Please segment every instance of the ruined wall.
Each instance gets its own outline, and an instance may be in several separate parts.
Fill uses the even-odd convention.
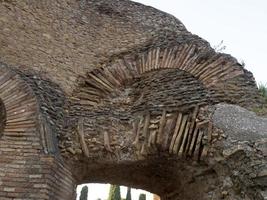
[[[39,112],[38,102],[33,90],[25,80],[23,76],[1,64],[0,73],[0,96],[3,102],[5,112],[4,119],[4,130],[1,130],[0,141],[0,153],[1,157],[0,168],[0,199],[28,199],[57,199],[68,198],[74,195],[74,181],[68,167],[60,157],[46,150],[47,145],[45,137],[47,137],[47,130],[41,131],[41,124],[38,118],[42,116]],[[52,139],[48,137],[51,141],[48,142],[53,143]]]
[[[246,148],[259,141],[245,142],[245,161],[238,160],[242,170],[237,172],[234,162],[239,151],[231,150],[240,147],[240,143],[230,140],[229,134],[215,126],[212,116],[216,110],[216,103],[223,102],[237,104],[251,109],[260,102],[256,85],[252,74],[242,67],[232,56],[215,52],[206,41],[188,32],[182,23],[172,16],[149,7],[125,0],[73,0],[53,1],[14,0],[0,2],[0,59],[3,63],[0,68],[0,105],[0,197],[4,199],[73,199],[75,184],[90,182],[113,183],[143,188],[160,195],[163,200],[194,199],[196,195],[201,199],[263,199],[266,189],[264,168],[266,157],[261,148]],[[234,185],[225,187],[225,181]],[[253,170],[257,171],[256,175],[250,175]],[[260,167],[254,167],[255,163],[260,163]],[[227,154],[222,154],[231,146]]]
[[[1,35],[0,39],[1,49],[0,48],[1,61],[20,68],[29,69],[29,68],[42,73],[44,77],[51,80],[59,85],[67,94],[71,95],[77,84],[78,77],[85,77],[87,72],[91,70],[99,67],[104,63],[108,62],[123,54],[137,54],[133,52],[148,52],[158,47],[163,50],[167,47],[173,52],[168,56],[172,56],[175,52],[179,52],[181,64],[185,61],[189,64],[193,62],[201,64],[208,63],[221,66],[222,69],[226,65],[238,65],[237,61],[230,56],[217,54],[212,50],[207,42],[195,35],[190,34],[181,22],[172,16],[150,7],[146,7],[140,4],[125,0],[95,1],[97,0],[85,1],[64,0],[60,2],[49,0],[38,2],[30,0],[19,1],[14,0],[1,2],[0,6],[1,18],[0,16]],[[240,90],[231,87],[232,83],[229,87],[235,94]],[[250,94],[253,90],[249,89],[244,92]],[[250,80],[246,74],[245,81]],[[252,89],[256,83],[252,81]],[[174,49],[175,45],[180,48]],[[226,86],[220,86],[221,89]],[[226,72],[230,74],[233,72]]]
[[[78,76],[82,76],[89,70],[93,69],[103,61],[107,60],[112,55],[132,50],[149,43],[157,35],[159,31],[168,32],[186,32],[184,26],[175,18],[151,8],[143,7],[142,5],[127,1],[88,1],[64,0],[59,2],[51,0],[47,0],[39,2],[31,0],[18,1],[2,1],[0,5],[0,19],[1,33],[0,42],[1,46],[0,53],[2,61],[22,68],[31,68],[44,73],[47,77],[60,84],[61,87],[70,93]]]

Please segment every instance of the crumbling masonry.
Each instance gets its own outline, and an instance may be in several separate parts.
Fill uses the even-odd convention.
[[[74,200],[76,184],[95,182],[119,184],[145,189],[159,195],[162,200],[206,200],[210,199],[247,200],[263,200],[267,198],[267,119],[259,117],[247,110],[259,106],[261,102],[253,76],[230,55],[215,52],[206,41],[188,32],[182,23],[172,16],[150,7],[125,0],[63,0],[59,1],[5,0],[0,2],[0,190],[0,199],[7,200],[15,199],[20,200],[48,199],[53,200]]]

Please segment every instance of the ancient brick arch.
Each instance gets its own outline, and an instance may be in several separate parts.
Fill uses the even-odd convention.
[[[132,53],[127,55],[123,55],[116,59],[109,62],[100,68],[97,68],[87,73],[87,78],[81,80],[82,84],[87,83],[87,90],[93,91],[86,97],[83,98],[82,92],[83,88],[78,88],[78,92],[81,92],[81,97],[76,96],[81,100],[84,99],[88,105],[96,105],[104,94],[113,93],[124,85],[134,81],[134,79],[139,78],[142,74],[163,69],[178,69],[186,72],[190,74],[200,81],[213,95],[217,102],[223,101],[230,103],[236,103],[242,105],[248,105],[247,98],[240,98],[236,99],[235,96],[240,91],[241,86],[244,90],[243,92],[248,94],[252,92],[250,89],[254,84],[250,77],[250,73],[245,70],[237,61],[237,60],[229,55],[218,53],[209,48],[205,47],[205,48],[196,42],[191,42],[183,44],[178,44],[175,42],[170,46],[162,45],[158,47],[148,49],[142,52]],[[242,82],[247,82],[247,84],[243,86]],[[74,91],[74,97],[76,95]]]
[[[1,64],[0,87],[0,97],[2,100],[5,111],[4,129],[1,133],[1,139],[0,143],[1,153],[1,179],[5,184],[1,184],[1,198],[10,198],[19,197],[27,199],[35,199],[39,198],[52,199],[57,195],[52,191],[55,186],[55,184],[51,178],[45,178],[45,176],[51,176],[54,174],[53,170],[63,168],[63,166],[59,166],[60,162],[55,162],[54,156],[50,156],[56,154],[56,148],[51,131],[50,124],[47,117],[42,111],[38,90],[35,84],[39,81],[34,77],[30,76],[20,71],[9,68],[5,65]],[[65,187],[61,183],[60,189],[63,193]]]
[[[144,50],[146,51],[123,55],[99,67],[88,72],[85,77],[81,77],[77,89],[73,93],[73,97],[70,102],[70,111],[73,124],[78,124],[78,128],[73,128],[80,140],[83,153],[88,157],[100,150],[96,145],[87,145],[85,141],[96,141],[104,144],[104,149],[109,152],[113,152],[109,141],[113,139],[123,140],[124,135],[117,135],[121,132],[131,132],[128,136],[133,137],[133,141],[127,141],[134,144],[138,150],[138,154],[152,154],[156,152],[166,151],[172,154],[179,154],[185,156],[194,156],[198,160],[205,151],[201,144],[201,138],[205,136],[211,138],[208,133],[212,127],[207,116],[203,117],[204,107],[221,102],[237,103],[245,106],[249,101],[241,93],[250,93],[254,83],[249,79],[248,72],[231,56],[214,52],[212,49],[202,49],[197,43],[179,44],[169,47],[163,46]],[[154,151],[152,146],[157,146],[156,151]],[[78,131],[85,129],[89,131]],[[245,79],[247,84],[243,84]],[[73,145],[73,149],[78,148]]]
[[[39,74],[35,74],[28,71],[21,71],[5,65],[1,65],[1,95],[6,111],[6,121],[1,142],[3,154],[3,166],[5,170],[3,181],[7,181],[11,172],[17,174],[14,180],[19,180],[19,183],[6,182],[3,195],[20,196],[35,199],[40,193],[44,199],[73,198],[73,190],[75,183],[96,182],[109,182],[139,187],[161,195],[163,199],[169,199],[190,198],[204,190],[208,190],[210,184],[216,184],[218,177],[214,169],[210,168],[207,162],[215,141],[222,137],[214,128],[211,119],[212,111],[209,107],[222,100],[216,89],[216,82],[211,86],[188,70],[182,69],[173,64],[165,64],[175,62],[171,59],[176,57],[164,49],[162,57],[159,53],[154,53],[159,60],[155,62],[150,51],[131,57],[127,55],[99,68],[88,72],[86,76],[80,79],[78,86],[71,98],[66,98],[60,87],[48,80],[43,79]],[[243,68],[234,66],[228,66],[234,71],[239,71],[237,77],[246,73]],[[207,180],[198,179],[191,181],[194,176],[205,176]],[[200,63],[204,68],[211,62],[207,59],[207,64]],[[212,73],[213,64],[206,74]],[[241,89],[246,90],[248,86],[243,84]],[[18,158],[14,162],[11,156]],[[191,188],[189,192],[183,188]],[[227,83],[227,77],[222,80]]]
[[[266,188],[266,157],[262,147],[265,143],[257,139],[264,137],[261,133],[247,136],[252,140],[246,141],[241,133],[238,141],[234,133],[221,129],[214,119],[218,107],[216,103],[229,103],[251,108],[260,102],[255,82],[252,74],[242,67],[232,56],[215,52],[206,41],[188,32],[180,21],[165,13],[131,2],[122,0],[116,1],[103,0],[91,1],[61,0],[42,4],[37,2],[24,1],[0,2],[0,22],[3,27],[0,31],[0,57],[3,62],[0,67],[0,199],[32,199],[74,200],[76,184],[94,182],[119,184],[142,188],[160,195],[163,200],[197,199],[263,199]]]
[[[1,66],[1,118],[2,124],[5,120],[5,128],[3,134],[5,136],[16,134],[16,132],[25,132],[26,128],[31,128],[35,126],[35,123],[32,115],[36,112],[37,106],[36,108],[36,103],[34,95],[32,94],[18,74],[5,66]]]
[[[182,45],[182,47],[167,48],[147,50],[142,53],[125,55],[89,72],[80,79],[79,86],[74,92],[71,102],[75,107],[70,113],[77,118],[76,122],[78,126],[76,133],[81,145],[81,154],[87,157],[98,157],[100,162],[98,167],[89,165],[82,157],[83,162],[75,173],[80,183],[89,182],[110,182],[143,188],[158,194],[167,199],[184,198],[189,199],[216,182],[216,172],[201,163],[208,158],[210,145],[219,138],[212,135],[213,127],[210,117],[212,113],[207,106],[226,101],[244,104],[248,99],[236,98],[236,94],[244,90],[248,92],[252,82],[248,81],[246,86],[241,84],[240,77],[250,80],[246,77],[247,72],[232,57],[214,52],[205,52],[204,61],[201,59],[203,55],[192,45]],[[195,186],[201,183],[197,181],[190,186],[186,186],[191,177],[184,174],[198,173],[190,167],[195,161],[199,162],[198,171],[203,172],[209,171],[207,181],[202,181],[201,186]],[[179,189],[176,184],[191,188],[189,193]],[[189,46],[193,48],[191,56],[182,55],[191,51]],[[233,93],[228,86],[236,86]],[[128,148],[120,144],[122,142],[129,144]],[[125,177],[126,173],[135,175]],[[173,168],[180,169],[173,173]],[[64,152],[68,157],[69,152]],[[89,117],[83,114],[88,113]],[[175,182],[175,189],[172,187]],[[235,92],[234,96],[230,96]]]

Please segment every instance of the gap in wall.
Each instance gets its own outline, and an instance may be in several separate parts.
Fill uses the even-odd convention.
[[[88,200],[107,200],[109,195],[110,184],[103,184],[93,183],[89,183],[87,184],[81,184],[77,186],[76,190],[77,196],[76,195],[76,200],[79,200],[80,197],[80,193],[83,186],[87,186],[88,188]],[[153,194],[147,191],[140,189],[135,188],[131,188],[131,194],[132,200],[137,200],[139,199],[139,195],[142,193],[146,195],[146,200],[153,200]],[[127,188],[127,186],[120,186],[121,198],[122,200],[126,198]]]

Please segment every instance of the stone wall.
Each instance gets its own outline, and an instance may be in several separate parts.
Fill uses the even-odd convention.
[[[74,195],[74,189],[75,183],[73,179],[69,168],[60,157],[47,151],[44,144],[45,139],[43,138],[38,119],[38,103],[31,87],[23,79],[20,74],[1,64],[0,73],[0,96],[3,102],[4,107],[1,111],[5,110],[4,120],[4,129],[1,133],[0,138],[0,153],[1,157],[0,168],[0,198],[4,200],[9,199],[23,199],[27,200],[42,199],[63,199],[68,198]]]
[[[262,200],[266,196],[265,171],[266,156],[259,145],[241,137],[238,142],[232,140],[228,132],[215,123],[213,116],[217,109],[216,104],[221,102],[241,105],[250,109],[259,105],[260,101],[256,84],[252,74],[245,69],[230,55],[215,52],[206,41],[188,32],[182,23],[170,15],[149,7],[125,0],[73,0],[51,1],[14,0],[0,2],[0,61],[0,102],[0,143],[0,199],[63,199],[70,200],[74,198],[74,189],[77,184],[89,182],[112,183],[142,188],[160,195],[163,200],[198,199],[205,200],[222,198],[231,200],[252,199]],[[257,168],[257,175],[251,172]],[[255,135],[262,137],[256,130]],[[264,139],[260,145],[266,145]],[[241,165],[241,171],[236,169]]]
[[[0,31],[0,49],[1,61],[22,68],[26,68],[30,67],[36,71],[41,72],[54,82],[59,84],[67,93],[71,93],[78,76],[82,76],[89,70],[93,69],[103,61],[108,60],[110,56],[134,49],[139,46],[144,46],[154,39],[154,35],[159,35],[158,31],[169,32],[186,32],[184,25],[180,21],[166,13],[160,12],[153,8],[148,8],[136,3],[125,0],[123,1],[103,0],[99,1],[69,0],[64,0],[60,2],[49,0],[38,2],[31,0],[13,1],[1,1],[0,8],[0,26],[2,27]]]

